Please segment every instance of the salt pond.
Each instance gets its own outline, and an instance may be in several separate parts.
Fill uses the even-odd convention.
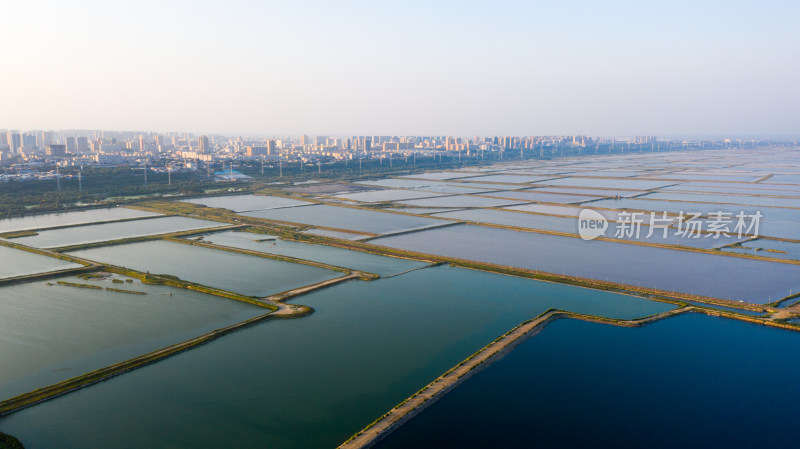
[[[754,303],[767,303],[789,295],[791,291],[800,291],[800,266],[789,264],[722,256],[711,254],[595,240],[585,241],[580,238],[522,232],[469,225],[458,225],[409,234],[373,239],[371,243],[412,251],[487,262],[588,278]]]
[[[264,296],[319,282],[341,276],[342,273],[321,268],[242,254],[167,241],[149,241],[139,243],[93,248],[69,253],[76,256],[155,274],[168,274],[177,276],[184,280],[219,288],[251,296]]]
[[[72,394],[27,409],[0,420],[0,431],[16,435],[27,447],[92,448],[143,447],[192,447],[196,448],[239,447],[300,448],[336,446],[397,403],[505,331],[551,307],[628,318],[662,312],[673,306],[622,295],[483,272],[440,266],[372,282],[353,281],[307,295],[297,302],[312,306],[317,312],[301,320],[277,320],[250,327],[195,349]]]
[[[181,289],[143,284],[137,280],[131,283],[118,284],[111,281],[124,277],[115,276],[104,279],[85,280],[73,276],[10,286],[0,288],[0,354],[4,355],[0,368],[0,400],[60,381],[170,345],[269,311],[249,304]],[[60,281],[92,285],[101,289],[85,288],[57,285]],[[146,293],[142,295],[105,291],[105,286]]]
[[[277,238],[254,233],[228,231],[224,232],[206,234],[201,237],[203,241],[220,245],[246,249],[275,254],[284,255],[377,274],[384,276],[396,274],[428,265],[426,263],[406,259],[391,257],[327,246],[282,240]]]
[[[649,448],[702,447],[783,447],[795,438],[794,430],[800,423],[796,410],[800,394],[795,378],[800,366],[798,358],[784,356],[800,343],[800,333],[700,315],[683,315],[639,328],[621,328],[572,320],[559,320],[548,325],[542,332],[519,345],[512,352],[463,383],[374,447],[382,449],[417,447],[457,448],[466,447],[528,447],[532,442],[541,447],[595,448],[599,447],[638,448],[644,444]],[[767,435],[753,429],[771,429]]]
[[[227,225],[227,223],[222,223],[177,216],[147,219],[71,227],[47,231],[40,231],[37,235],[12,239],[14,242],[41,248],[47,248],[120,239],[125,238],[215,227]]]
[[[228,195],[224,196],[207,197],[183,200],[183,201],[207,206],[207,207],[228,209],[237,212],[260,210],[314,204],[309,202],[295,199],[275,196],[255,195]]]
[[[441,225],[449,223],[434,219],[360,209],[327,205],[306,206],[250,212],[242,214],[253,217],[288,222],[305,224],[363,232],[381,234]]]
[[[10,218],[0,220],[0,232],[7,232],[31,229],[47,228],[115,220],[159,216],[160,214],[119,207],[111,208],[92,209],[80,211],[34,215]]]
[[[0,246],[0,278],[5,278],[46,272],[71,268],[76,268],[82,265],[65,261],[55,258],[32,253],[3,246]]]

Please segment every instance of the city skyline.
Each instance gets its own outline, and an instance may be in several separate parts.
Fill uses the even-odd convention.
[[[618,136],[633,135],[793,135],[798,134],[796,105],[800,99],[800,63],[792,56],[800,37],[793,25],[800,11],[796,3],[774,0],[757,4],[706,1],[648,5],[617,1],[599,5],[588,2],[504,2],[489,4],[470,2],[337,3],[305,2],[286,4],[239,1],[224,5],[208,3],[79,3],[28,2],[5,5],[9,19],[0,60],[0,127],[8,129],[120,129],[183,130],[199,134],[250,135],[570,135]]]

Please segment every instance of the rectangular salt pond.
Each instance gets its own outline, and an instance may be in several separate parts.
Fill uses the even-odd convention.
[[[421,190],[431,192],[453,194],[465,194],[483,192],[490,190],[490,188],[480,188],[476,185],[469,187],[464,187],[459,184],[455,183],[450,184],[443,182],[428,180],[388,178],[384,179],[371,181],[360,181],[355,184],[393,188],[401,188]]]
[[[444,221],[427,218],[345,207],[341,207],[326,205],[307,206],[242,213],[242,215],[273,220],[339,229],[378,234],[390,233],[441,225],[450,223]]]
[[[616,196],[627,197],[639,195],[647,192],[641,191],[633,191],[609,189],[591,188],[542,187],[538,187],[535,191],[554,193],[561,193],[574,194],[599,197]]]
[[[774,183],[800,184],[800,175],[796,174],[775,174],[764,182]]]
[[[800,210],[769,207],[741,206],[726,204],[710,204],[657,200],[636,199],[625,198],[623,199],[604,199],[583,204],[588,208],[602,208],[639,210],[660,212],[665,211],[677,214],[683,211],[687,213],[691,212],[714,213],[718,211],[727,212],[735,215],[741,212],[748,214],[753,214],[760,211],[763,217],[760,221],[759,235],[774,237],[794,239],[800,239]],[[531,206],[516,206],[511,208],[520,209]]]
[[[183,280],[231,291],[245,295],[262,297],[341,276],[342,273],[321,268],[265,258],[167,241],[150,241],[144,242],[95,248],[71,252],[75,256],[155,274],[168,274],[177,276]]]
[[[772,190],[786,192],[790,195],[800,193],[800,186],[787,184],[769,184],[768,182],[760,183],[751,183],[747,184],[737,183],[713,182],[707,182],[697,181],[695,182],[687,182],[679,184],[682,186],[689,187],[712,188],[747,189],[754,193],[768,190]]]
[[[203,241],[220,245],[253,250],[273,254],[283,255],[377,274],[382,276],[393,275],[413,269],[424,267],[427,263],[405,259],[384,256],[322,245],[282,240],[261,234],[242,232],[227,231],[223,232],[205,234],[201,237]]]
[[[356,281],[344,283],[297,298],[296,302],[314,307],[315,313],[299,320],[274,320],[244,329],[213,342],[96,385],[19,412],[0,420],[0,431],[15,435],[28,447],[91,448],[140,447],[226,447],[317,448],[334,447],[478,349],[516,325],[552,307],[621,318],[632,318],[662,312],[674,306],[618,294],[477,271],[440,266],[369,282]]]
[[[65,261],[56,258],[28,252],[11,248],[4,246],[0,246],[0,278],[6,278],[72,268],[77,268],[83,266],[79,264]]]
[[[475,182],[504,183],[509,183],[524,184],[542,181],[553,178],[550,176],[536,176],[530,175],[508,174],[494,174],[484,176],[462,179],[465,181]]]
[[[462,178],[469,177],[473,177],[475,173],[465,172],[450,172],[445,171],[441,172],[431,172],[419,174],[402,175],[406,178],[426,179],[433,180],[446,180]]]
[[[749,186],[745,187],[713,186],[705,186],[685,184],[681,184],[664,188],[658,190],[673,192],[671,191],[682,192],[695,192],[712,193],[731,194],[764,195],[795,197],[800,197],[800,191],[774,189],[754,188]]]
[[[478,223],[486,223],[574,234],[578,236],[578,220],[574,218],[495,210],[466,210],[437,214],[433,216],[438,217],[470,221]],[[677,245],[708,249],[716,248],[742,240],[735,236],[714,238],[695,238],[690,236],[682,237],[676,234],[676,229],[669,229],[665,238],[661,229],[653,229],[653,233],[648,237],[650,226],[641,226],[639,235],[634,234],[629,237],[625,231],[629,228],[624,225],[611,221],[604,235],[609,238],[634,241],[644,241],[652,243],[671,245]],[[606,213],[608,219],[617,219],[614,213]]]
[[[482,186],[475,183],[454,183],[452,184],[443,184],[418,188],[418,190],[423,190],[429,192],[433,192],[443,194],[478,194],[494,190],[496,190],[496,186],[487,184]]]
[[[703,181],[742,182],[753,182],[759,179],[759,176],[747,175],[708,175],[699,173],[679,174],[674,174],[669,174],[661,175],[657,178],[682,180]]]
[[[91,225],[86,225],[39,232],[37,235],[11,239],[13,242],[41,248],[48,248],[120,239],[132,237],[160,234],[198,229],[218,227],[228,225],[223,223],[177,216],[164,217]]]
[[[187,199],[182,201],[203,205],[208,207],[229,209],[235,212],[253,211],[313,204],[309,202],[300,200],[276,196],[256,195],[248,194],[250,195],[233,195]]]
[[[488,183],[466,182],[458,182],[457,184],[455,183],[451,184],[452,186],[481,189],[485,192],[498,191],[505,191],[531,188],[527,185],[500,184]],[[482,194],[482,192],[474,192],[477,194]]]
[[[358,240],[367,238],[371,235],[353,233],[336,231],[328,230],[324,229],[312,228],[301,232],[304,233],[314,235],[344,239],[351,240]]]
[[[612,188],[638,190],[646,190],[659,188],[674,184],[676,182],[671,182],[648,180],[622,178],[618,179],[596,179],[588,178],[569,177],[545,181],[537,183],[541,185],[566,186],[585,187]]]
[[[471,209],[471,210],[452,211],[448,212],[434,214],[433,216],[458,220],[464,220],[479,223],[497,224],[501,225],[568,233],[577,233],[577,219],[571,218],[515,212],[496,210]]]
[[[569,319],[553,321],[538,334],[520,343],[511,352],[468,379],[374,446],[378,449],[426,447],[435,441],[437,449],[472,447],[530,447],[533,440],[538,447],[590,448],[609,447],[688,448],[722,448],[793,447],[796,436],[798,390],[795,386],[800,363],[785,352],[800,345],[800,333],[696,314],[678,316],[637,328],[624,328]],[[768,437],[753,429],[774,429]]]
[[[567,204],[578,203],[599,198],[595,196],[577,195],[544,192],[537,190],[517,190],[515,191],[507,191],[495,192],[484,194],[484,196],[488,196],[500,198],[504,198],[538,202]]]
[[[721,248],[724,251],[741,253],[766,257],[785,259],[800,260],[800,243],[765,239],[756,239],[754,240],[741,243],[741,246]]]
[[[104,279],[85,280],[77,277],[66,277],[9,286],[0,288],[0,354],[4,355],[0,368],[0,400],[5,399],[180,342],[270,311],[249,304],[182,289],[163,286],[146,285],[137,280],[132,283],[117,284],[111,280],[126,278],[114,275]],[[58,285],[60,281],[116,288],[147,293],[142,295]]]
[[[390,211],[406,213],[415,214],[434,214],[442,212],[450,212],[460,210],[464,210],[459,208],[422,208],[418,207],[398,208],[386,208],[382,210]]]
[[[645,195],[638,198],[645,199],[656,199],[678,201],[701,202],[713,203],[736,204],[760,206],[800,208],[800,198],[778,198],[758,196],[740,195],[706,194],[677,193],[669,192],[658,192]],[[757,190],[750,193],[755,194],[759,193]]]
[[[434,208],[439,207],[500,207],[523,203],[527,201],[521,200],[510,200],[478,196],[458,195],[453,196],[433,198],[429,198],[414,200],[400,201],[401,204],[417,207],[430,207]]]
[[[504,265],[672,291],[761,304],[777,300],[800,290],[800,266],[775,262],[771,262],[597,240],[585,241],[579,238],[523,232],[469,225],[457,225],[443,228],[402,235],[373,239],[370,243],[406,250]]]
[[[603,199],[584,204],[592,208],[596,207],[620,209],[626,209],[656,211],[667,211],[677,213],[681,211],[687,212],[691,211],[695,212],[712,213],[719,211],[736,213],[740,212],[753,213],[761,210],[764,220],[789,221],[800,223],[800,210],[774,207],[708,203],[704,203],[658,200],[653,200],[634,198],[625,198],[621,199]]]
[[[525,205],[513,206],[506,207],[506,209],[527,212],[546,214],[569,216],[578,217],[583,207],[569,206],[561,206],[541,204],[529,204]],[[594,204],[593,202],[588,204]],[[603,211],[597,211],[601,213]]]
[[[335,196],[338,198],[362,202],[374,202],[393,201],[441,196],[444,194],[429,192],[410,190],[392,189],[394,190],[384,190],[361,192],[348,193]]]
[[[8,218],[0,220],[0,232],[8,232],[32,229],[36,229],[74,225],[116,220],[146,217],[152,217],[161,216],[162,214],[154,213],[119,207],[113,208],[92,209],[72,212],[42,214],[40,215],[31,215],[20,217]]]

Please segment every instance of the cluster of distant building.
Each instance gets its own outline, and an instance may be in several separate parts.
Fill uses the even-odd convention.
[[[504,155],[524,157],[547,157],[555,155],[655,150],[748,147],[774,144],[769,140],[716,139],[712,140],[689,140],[659,139],[655,136],[636,136],[628,138],[601,138],[578,135],[562,136],[501,136],[479,137],[437,136],[291,136],[279,138],[251,138],[216,135],[194,135],[190,133],[170,133],[72,130],[56,131],[32,131],[0,130],[0,164],[10,165],[29,170],[41,165],[77,166],[130,164],[135,165],[169,165],[170,169],[193,170],[202,165],[208,166],[217,161],[253,160],[318,163],[344,160],[442,154],[503,159]]]

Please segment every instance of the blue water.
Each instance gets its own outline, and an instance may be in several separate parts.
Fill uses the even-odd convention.
[[[751,241],[743,242],[741,246],[724,248],[724,251],[757,255],[767,257],[800,260],[800,243],[765,239],[758,239]]]
[[[686,293],[761,304],[770,302],[800,291],[800,265],[750,259],[597,240],[585,241],[579,238],[508,230],[465,224],[451,226],[371,240],[374,244],[411,251],[556,273]]]
[[[491,366],[479,372],[378,444],[376,448],[555,447],[576,448],[780,448],[797,447],[796,430],[800,424],[796,406],[800,397],[800,384],[796,381],[800,358],[790,356],[800,344],[800,333],[776,329],[692,313],[639,328],[623,328],[571,320],[556,321]]]
[[[319,226],[363,232],[381,234],[448,224],[448,221],[361,209],[323,205],[306,206],[266,210],[243,213],[243,215],[259,218]]]
[[[653,199],[677,201],[701,202],[727,204],[736,204],[760,206],[770,206],[779,207],[800,208],[800,198],[779,198],[755,196],[743,195],[706,194],[686,193],[664,192],[658,192],[645,195],[639,198],[646,199]],[[758,190],[752,190],[751,193],[758,194]]]

